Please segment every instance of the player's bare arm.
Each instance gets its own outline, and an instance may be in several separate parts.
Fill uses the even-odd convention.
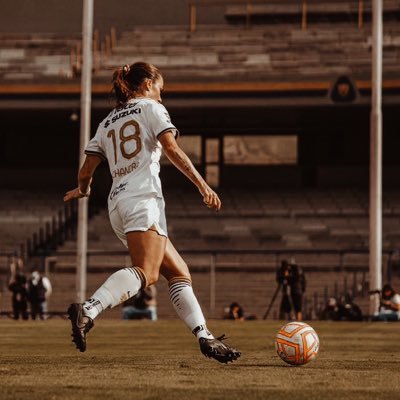
[[[66,193],[63,200],[66,202],[76,199],[90,196],[90,184],[92,180],[93,175],[98,165],[102,162],[101,158],[95,155],[87,155],[83,165],[79,171],[78,176],[78,187],[67,192]]]
[[[179,146],[176,141],[172,131],[169,131],[161,136],[159,140],[163,147],[165,154],[174,166],[176,167],[194,183],[203,197],[203,201],[209,208],[213,208],[218,211],[221,207],[221,202],[218,196],[207,184],[196,169],[186,154]]]

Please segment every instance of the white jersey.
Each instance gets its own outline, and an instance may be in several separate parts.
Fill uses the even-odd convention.
[[[94,154],[108,161],[109,166],[113,181],[108,200],[109,212],[114,209],[119,199],[147,194],[152,194],[162,198],[162,190],[159,175],[160,167],[159,163],[162,147],[158,139],[163,133],[171,130],[177,135],[178,131],[171,122],[168,112],[163,105],[149,98],[141,99],[131,99],[125,106],[116,108],[99,124],[96,134],[90,141],[85,150],[85,154]]]

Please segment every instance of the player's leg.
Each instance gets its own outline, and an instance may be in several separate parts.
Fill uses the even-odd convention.
[[[111,275],[89,300],[82,304],[75,303],[70,306],[68,312],[72,327],[73,340],[81,352],[86,350],[86,333],[92,328],[94,319],[106,308],[113,307],[133,296],[141,289],[157,281],[161,262],[163,258],[166,242],[166,229],[163,200],[153,196],[145,196],[136,198],[129,198],[119,201],[117,205],[110,213],[110,222],[115,233],[128,249],[132,260],[132,267],[121,269]]]
[[[216,338],[211,334],[207,328],[203,313],[192,288],[191,279],[188,267],[169,239],[166,245],[164,257],[162,261],[160,270],[163,276],[168,280],[169,286],[169,295],[174,308],[178,315],[184,322],[199,341],[201,351],[205,356],[214,358],[219,361],[225,363],[229,361],[234,361],[239,357],[241,353],[221,342],[224,337]]]
[[[130,254],[133,267],[124,268],[111,275],[107,280],[93,295],[83,306],[84,310],[84,314],[93,319],[100,313],[108,308],[112,308],[132,297],[141,289],[157,282],[159,275],[159,268],[164,255],[166,237],[160,235],[152,229],[144,232],[139,231],[126,233],[128,249]]]
[[[143,231],[127,232],[126,237],[127,243],[132,262],[135,267],[123,268],[112,274],[96,291],[91,298],[82,304],[76,303],[72,304],[68,310],[69,317],[71,321],[73,341],[81,352],[86,351],[86,335],[93,326],[93,320],[105,309],[114,307],[135,295],[142,288],[154,283],[158,280],[160,265],[163,258],[166,242],[166,237],[160,235],[152,229],[142,232]]]
[[[174,247],[168,238],[160,270],[162,275],[167,279],[169,286],[169,295],[174,308],[178,315],[190,329],[197,338],[203,337],[210,338],[214,338],[206,327],[203,313],[192,288],[191,279],[188,266]]]
[[[88,301],[84,303],[83,313],[93,319],[106,308],[115,306],[135,295],[141,287],[145,287],[158,279],[159,269],[163,255],[167,235],[162,236],[157,233],[158,220],[161,213],[159,208],[163,207],[163,203],[159,204],[154,197],[146,197],[142,198],[131,198],[120,201],[117,206],[110,213],[110,222],[116,235],[128,249],[132,260],[132,267],[120,269],[109,277],[105,283],[98,289]]]

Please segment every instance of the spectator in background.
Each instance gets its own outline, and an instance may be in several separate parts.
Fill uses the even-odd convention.
[[[238,303],[236,302],[232,302],[229,307],[225,307],[224,312],[223,319],[226,319],[239,321],[250,320],[256,320],[257,318],[254,314],[246,315],[245,315],[243,307]]]
[[[347,321],[362,321],[363,319],[362,312],[359,306],[355,303],[354,302],[352,297],[348,292],[344,297],[342,303],[342,310],[340,318],[340,320]]]
[[[330,297],[325,307],[321,312],[319,316],[320,321],[321,320],[331,320],[336,321],[340,319],[340,315],[341,311],[340,310],[341,306],[340,305],[335,297]]]
[[[362,321],[363,319],[362,313],[360,307],[356,304],[354,302],[352,298],[349,294],[346,294],[341,302],[338,302],[335,297],[330,297],[328,301],[324,310],[320,313],[319,318],[321,320],[346,321]]]
[[[225,309],[224,318],[224,319],[235,320],[243,321],[244,319],[244,313],[243,308],[236,302],[234,302],[230,304],[230,306]]]
[[[381,294],[380,307],[378,315],[375,316],[374,320],[387,321],[396,321],[400,320],[400,295],[394,291],[394,289],[388,284],[383,286]]]
[[[18,320],[20,316],[22,319],[27,320],[28,318],[27,303],[27,287],[26,285],[27,281],[25,276],[21,271],[17,271],[11,278],[8,287],[12,294],[12,306],[14,319]]]
[[[31,277],[28,282],[28,298],[30,305],[31,317],[34,321],[37,316],[43,320],[47,315],[48,310],[47,301],[52,292],[52,289],[50,281],[47,277],[41,275],[36,265],[32,270]]]
[[[294,318],[300,322],[302,319],[302,308],[303,296],[306,286],[306,280],[302,268],[297,265],[294,260],[290,263],[286,260],[282,260],[280,268],[277,271],[277,282],[282,288],[282,296],[279,315],[280,319],[285,319],[287,314],[288,319],[292,319],[294,314]]]
[[[124,302],[122,310],[122,318],[126,320],[131,319],[139,319],[146,318],[156,322],[157,318],[157,311],[156,292],[156,288],[153,284],[144,289],[142,289],[134,296]]]

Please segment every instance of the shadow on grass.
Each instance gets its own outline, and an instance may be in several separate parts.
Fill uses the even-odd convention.
[[[242,368],[287,368],[295,368],[297,367],[292,365],[286,364],[274,364],[270,363],[272,364],[235,364],[230,366],[230,368],[237,368],[235,369]]]

